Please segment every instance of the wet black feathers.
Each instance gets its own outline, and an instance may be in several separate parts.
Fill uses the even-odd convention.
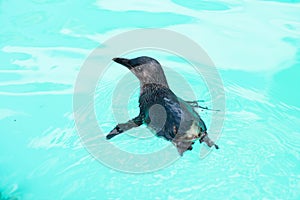
[[[191,112],[186,112],[185,106],[181,103],[181,99],[176,97],[176,96],[169,88],[156,84],[148,84],[143,86],[142,90],[142,94],[140,95],[139,104],[140,110],[143,114],[144,118],[144,122],[151,128],[156,131],[157,136],[162,137],[170,141],[173,140],[176,134],[184,134],[185,131],[189,129],[192,123],[193,116],[189,116]],[[149,114],[149,109],[156,104],[162,106],[165,111],[166,116],[160,116],[163,115],[159,112],[154,114],[155,118],[163,117],[164,122],[163,127],[159,130],[157,130],[160,122],[159,120],[157,123],[152,123]]]

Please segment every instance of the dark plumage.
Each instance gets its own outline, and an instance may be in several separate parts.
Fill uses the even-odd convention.
[[[139,126],[144,123],[155,132],[158,137],[162,137],[171,142],[176,146],[180,155],[187,150],[191,150],[195,140],[199,139],[200,143],[204,141],[210,147],[214,145],[217,148],[213,141],[211,141],[207,135],[207,129],[205,124],[198,114],[193,108],[191,102],[187,102],[178,97],[170,90],[162,68],[158,61],[149,57],[144,56],[133,59],[117,58],[112,59],[116,62],[125,66],[135,74],[140,81],[140,89],[141,87],[139,102],[140,114],[133,119],[128,121],[127,123],[119,124],[105,137],[109,139],[132,128]]]

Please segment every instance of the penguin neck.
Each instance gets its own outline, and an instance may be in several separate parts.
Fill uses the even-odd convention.
[[[169,88],[166,78],[164,74],[159,74],[159,77],[158,75],[154,76],[149,76],[141,78],[143,79],[139,79],[140,81],[140,83],[141,87],[145,85],[152,84],[160,85],[165,87]]]
[[[165,87],[169,88],[168,84],[166,80],[164,81],[160,80],[162,81],[140,81],[140,86],[143,87],[145,85],[153,84],[160,85],[164,87]]]
[[[144,93],[143,92],[146,87],[156,85],[158,87],[162,87],[169,88],[169,86],[165,77],[162,79],[154,80],[150,80],[146,81],[146,80],[141,81],[140,79],[140,93]]]

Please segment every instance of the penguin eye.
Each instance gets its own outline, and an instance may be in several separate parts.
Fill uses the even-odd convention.
[[[137,71],[142,71],[142,68],[139,66],[135,67],[137,68]]]

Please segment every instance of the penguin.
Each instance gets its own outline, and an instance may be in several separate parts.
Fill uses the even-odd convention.
[[[200,116],[194,109],[194,107],[199,107],[196,101],[185,101],[175,95],[169,87],[166,77],[160,63],[152,57],[142,56],[133,59],[121,58],[113,58],[113,61],[126,67],[139,79],[140,83],[139,110],[140,110],[139,115],[125,123],[120,123],[115,126],[105,138],[108,140],[131,129],[139,126],[145,124],[159,137],[161,137],[171,142],[177,149],[180,156],[182,156],[185,151],[192,150],[192,146],[198,139],[200,143],[204,142],[210,147],[214,146],[217,150],[219,147],[208,137],[207,128]]]

